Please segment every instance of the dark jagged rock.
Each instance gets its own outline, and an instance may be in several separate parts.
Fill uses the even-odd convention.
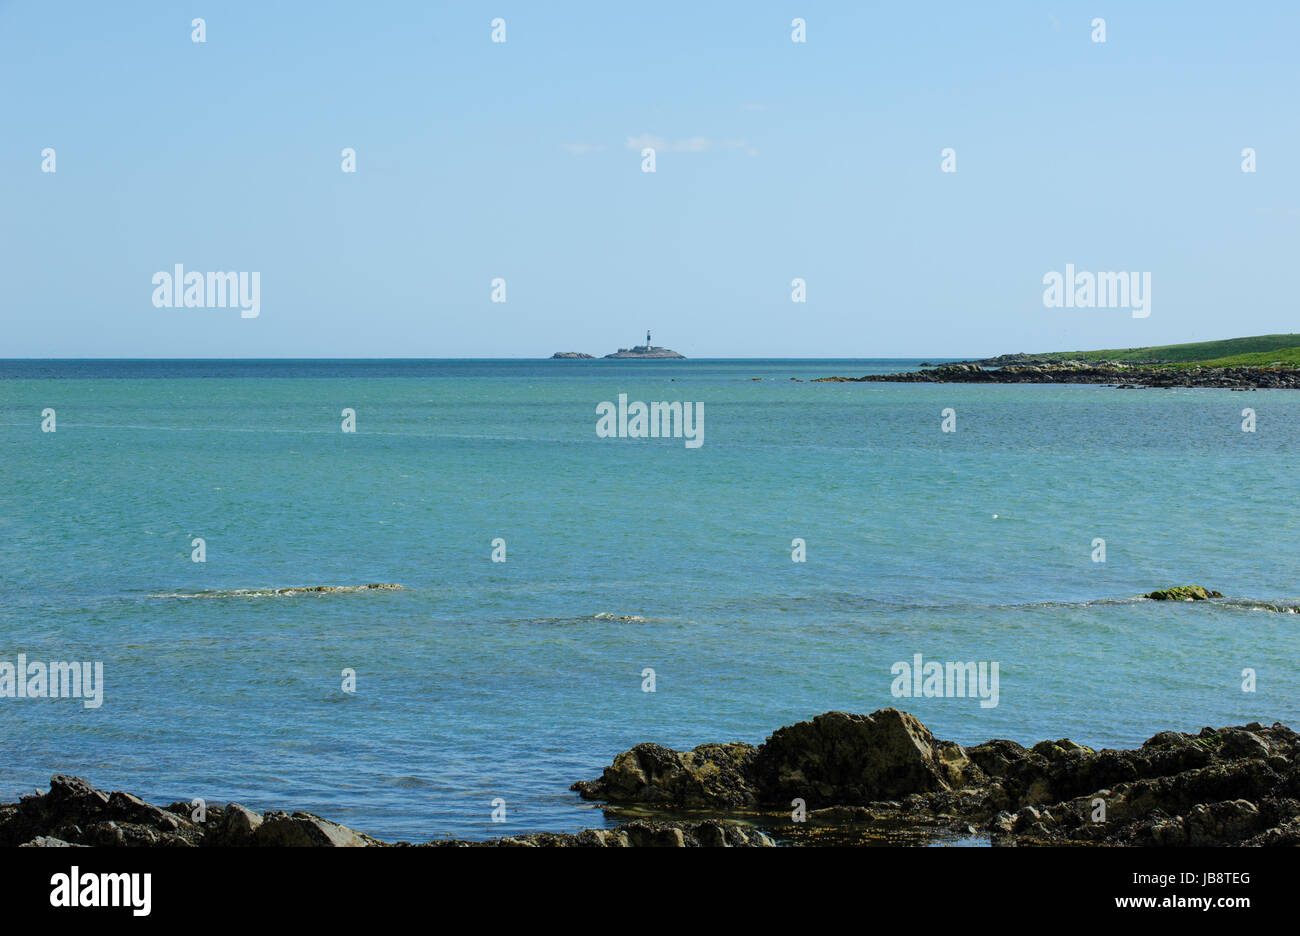
[[[694,808],[711,807],[739,809],[756,805],[756,796],[747,779],[756,749],[751,745],[737,742],[728,744],[704,744],[688,752],[674,751],[656,744],[643,743],[619,755],[598,780],[577,783],[572,787],[587,799],[597,799],[628,803],[643,803],[669,808]]]
[[[93,845],[167,845],[186,846],[198,844],[204,831],[184,814],[177,814],[149,804],[130,794],[115,792],[110,795],[96,789],[83,778],[55,774],[48,793],[23,797],[18,804],[0,806],[0,846],[21,845],[41,837],[56,838],[72,844]]]
[[[578,352],[557,352],[551,356],[551,360],[564,359],[576,359],[589,360],[594,359],[594,355]]]
[[[936,740],[920,721],[912,715],[890,708],[866,716],[833,711],[776,731],[759,750],[753,764],[754,783],[764,803],[784,805],[795,798],[803,798],[809,808],[837,805],[858,805],[912,794],[952,789],[970,784],[980,772],[957,743]]]

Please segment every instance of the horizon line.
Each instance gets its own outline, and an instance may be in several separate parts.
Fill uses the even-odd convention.
[[[579,362],[584,363],[608,360],[622,363],[630,361],[657,363],[692,361],[760,361],[769,360],[792,361],[832,361],[883,360],[911,361],[940,360],[956,361],[973,359],[928,355],[870,357],[850,356],[824,357],[737,357],[651,358],[607,358],[603,357],[558,359],[551,357],[526,357],[520,356],[498,357],[457,356],[453,357],[426,357],[404,356],[378,357],[34,357],[0,357],[0,363],[19,362],[56,362],[79,361],[108,362],[145,362],[310,361],[365,362],[376,361],[555,361],[559,363]]]

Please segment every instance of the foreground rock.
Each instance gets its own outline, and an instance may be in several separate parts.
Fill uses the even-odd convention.
[[[578,833],[537,833],[482,842],[470,842],[453,840],[428,842],[431,847],[663,847],[771,847],[776,844],[767,834],[757,829],[714,819],[694,821],[664,821],[638,820],[624,823],[610,829],[588,830]]]
[[[192,807],[182,801],[166,807],[154,806],[128,793],[99,791],[83,778],[55,774],[48,793],[25,796],[16,804],[0,805],[0,847],[160,846],[165,847],[377,847],[388,843],[305,812],[271,812],[261,815],[240,805],[208,806],[203,822],[194,822]],[[680,822],[640,820],[624,823],[610,829],[588,830],[574,834],[538,833],[483,842],[441,840],[425,844],[441,847],[735,847],[772,846],[772,839],[759,830],[729,821],[697,820]]]
[[[1300,736],[1281,724],[1202,729],[1197,735],[1161,732],[1135,750],[1094,750],[1066,739],[1044,741],[1028,749],[1012,741],[994,740],[969,748],[935,738],[916,718],[892,708],[864,716],[834,711],[780,730],[757,748],[741,744],[705,745],[685,753],[643,744],[617,757],[601,778],[574,785],[581,796],[623,807],[707,808],[715,814],[748,813],[750,819],[791,844],[869,844],[909,833],[987,834],[995,845],[1039,843],[1300,845]],[[790,822],[796,799],[808,810],[806,822]]]
[[[645,743],[617,756],[600,778],[573,785],[583,798],[605,801],[607,812],[630,819],[612,828],[569,833],[536,833],[481,842],[438,840],[425,845],[439,847],[762,847],[780,843],[799,845],[919,844],[948,837],[985,837],[995,845],[1049,844],[1168,845],[1300,845],[1300,736],[1283,724],[1206,728],[1195,734],[1161,731],[1135,750],[1095,750],[1066,739],[1040,741],[1030,749],[1010,740],[992,740],[969,748],[936,737],[912,715],[890,708],[867,715],[832,712],[777,730],[762,744],[706,744],[685,752]],[[99,791],[82,778],[56,774],[48,790],[0,807],[0,846],[39,847],[113,846],[216,847],[374,847],[388,844],[306,812],[255,812],[237,804],[207,807],[205,822],[196,822],[187,803],[158,807],[128,793]],[[804,821],[793,822],[791,812],[806,809]]]

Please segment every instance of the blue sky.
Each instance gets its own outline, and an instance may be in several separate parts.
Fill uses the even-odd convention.
[[[1292,272],[1300,239],[1299,3],[930,3],[222,3],[0,2],[0,274],[6,287],[0,357],[541,357],[562,349],[604,354],[645,334],[692,357],[943,357],[1152,344],[1299,330]],[[181,263],[188,270],[261,272],[261,316],[244,320],[236,310],[154,308],[152,275]],[[1070,262],[1079,270],[1151,272],[1151,316],[1136,320],[1124,309],[1045,309],[1042,277]],[[658,143],[656,173],[640,171],[643,141]],[[340,172],[342,148],[356,148],[358,172]],[[790,42],[792,18],[807,20],[807,43]],[[942,148],[957,150],[957,173],[940,172]],[[507,42],[490,42],[492,18],[506,18]],[[807,303],[789,301],[794,277],[807,280]],[[492,278],[506,278],[507,302],[491,303]],[[191,18],[206,19],[207,42],[191,42]],[[1242,148],[1256,149],[1258,172],[1241,172]],[[40,172],[43,148],[56,149],[57,173]],[[1104,16],[1108,41],[1094,44],[1090,22]]]

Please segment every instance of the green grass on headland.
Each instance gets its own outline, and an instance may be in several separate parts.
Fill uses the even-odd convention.
[[[1193,362],[1195,366],[1218,367],[1237,367],[1241,366],[1260,367],[1279,366],[1291,368],[1300,367],[1300,347],[1288,347],[1269,351],[1242,354],[1202,361]],[[1186,363],[1179,366],[1192,366]]]
[[[1126,349],[1070,352],[1056,352],[1025,356],[1038,360],[1054,362],[1072,361],[1087,362],[1112,362],[1138,364],[1190,365],[1214,367],[1246,366],[1266,367],[1274,364],[1287,367],[1300,367],[1300,334],[1276,334],[1193,343]]]

